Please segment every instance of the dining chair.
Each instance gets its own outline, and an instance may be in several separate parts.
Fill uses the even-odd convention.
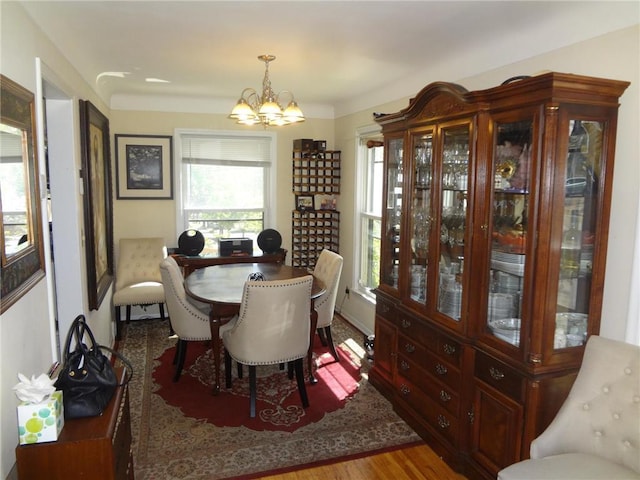
[[[160,264],[160,269],[168,312],[173,332],[178,338],[174,363],[176,367],[173,381],[177,382],[181,375],[187,351],[188,341],[211,341],[211,333],[209,315],[210,305],[193,299],[189,299],[185,291],[182,271],[173,257],[167,257]],[[220,326],[220,336],[225,331],[231,328],[233,324],[229,322]]]
[[[336,361],[341,361],[332,338],[331,327],[333,320],[340,278],[343,265],[343,257],[338,254],[325,248],[320,254],[313,271],[313,276],[320,280],[324,283],[326,289],[325,293],[315,300],[314,307],[318,315],[317,326],[317,331],[324,346],[328,345],[333,356]]]
[[[136,305],[144,306],[155,304],[159,304],[160,318],[165,319],[164,308],[165,296],[158,264],[168,255],[163,238],[155,237],[151,238],[122,238],[119,242],[119,254],[116,271],[116,279],[113,299],[116,315],[116,338],[121,339],[121,307],[126,306],[126,322],[129,323],[131,316],[131,306]]]
[[[262,281],[249,280],[245,283],[239,312],[232,328],[225,331],[222,336],[225,349],[225,371],[226,387],[231,388],[231,367],[232,359],[241,365],[247,365],[249,369],[250,403],[250,418],[256,417],[256,366],[288,363],[295,372],[298,390],[304,409],[309,405],[304,379],[303,360],[307,355],[310,343],[310,325],[311,293],[313,278],[310,274],[306,276],[284,280]]]

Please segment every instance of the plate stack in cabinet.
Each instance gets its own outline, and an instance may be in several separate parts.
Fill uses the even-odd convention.
[[[376,290],[375,357],[369,380],[391,400],[396,410],[448,463],[471,479],[495,479],[499,470],[528,457],[531,443],[547,427],[566,398],[579,369],[588,337],[599,333],[606,262],[618,105],[629,82],[550,72],[473,93],[458,85],[438,82],[425,86],[401,112],[375,116],[382,128],[385,149],[379,284]]]
[[[292,164],[292,190],[296,197],[296,209],[292,211],[292,266],[313,269],[321,251],[326,248],[339,254],[339,213],[336,209],[335,198],[340,193],[341,151],[326,150],[326,140],[298,139],[293,141]],[[309,207],[300,207],[299,202],[300,196],[314,199]]]

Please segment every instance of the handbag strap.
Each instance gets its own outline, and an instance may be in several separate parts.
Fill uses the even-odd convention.
[[[109,352],[121,362],[125,365],[125,370],[127,374],[123,382],[118,384],[118,386],[123,386],[129,383],[133,376],[133,367],[130,361],[123,355],[119,352],[109,347],[101,345],[97,345],[97,348],[101,350],[105,350]]]
[[[89,349],[82,341],[86,332],[91,341],[92,347],[95,347],[96,344],[94,336],[86,321],[84,315],[80,314],[75,318],[70,327],[65,344],[65,348],[63,354],[65,359],[69,358],[71,354],[70,348],[72,339],[76,337],[76,349],[81,349],[85,354],[89,352]]]

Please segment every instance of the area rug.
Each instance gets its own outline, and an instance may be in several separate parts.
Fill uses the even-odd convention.
[[[203,395],[200,401],[204,406],[194,415],[183,412],[184,405],[171,405],[159,393],[162,386],[154,380],[154,372],[165,363],[171,364],[175,340],[169,337],[168,323],[160,321],[136,321],[127,325],[125,335],[118,347],[132,362],[135,372],[129,387],[135,475],[137,480],[258,478],[264,475],[310,465],[321,464],[413,444],[420,441],[418,435],[393,412],[391,405],[367,380],[369,365],[363,357],[362,334],[337,317],[331,330],[345,360],[353,366],[351,377],[356,389],[345,388],[335,410],[326,412],[301,426],[256,430],[249,422],[248,398],[237,394],[234,416],[240,417],[244,412],[246,422],[236,426],[222,423],[216,424],[215,416],[201,415],[204,410],[223,410],[223,397],[234,395],[224,389],[219,396]],[[190,346],[183,377],[176,385],[184,387],[183,382],[198,371],[197,361],[205,361],[210,352],[204,346],[200,355]],[[319,348],[316,357],[317,375],[332,363]],[[314,397],[316,386],[307,386],[311,405],[322,403]],[[295,392],[289,395],[293,404],[300,404]],[[258,380],[258,384],[266,377],[279,372],[265,372]],[[348,384],[348,379],[341,376],[340,382]]]
[[[208,342],[189,342],[184,368],[179,382],[173,382],[175,367],[173,363],[176,347],[169,348],[157,359],[159,363],[153,371],[153,381],[158,387],[155,392],[170,405],[178,407],[185,416],[202,419],[219,427],[244,427],[254,430],[275,430],[292,432],[303,426],[320,421],[328,413],[344,407],[347,401],[357,392],[361,378],[359,366],[352,356],[352,352],[337,346],[342,361],[336,362],[327,347],[323,347],[317,335],[314,347],[314,372],[317,384],[305,386],[311,403],[305,410],[302,406],[295,378],[289,380],[286,371],[280,369],[278,365],[257,366],[257,387],[256,418],[249,418],[249,384],[247,367],[243,367],[243,378],[237,378],[236,367],[232,373],[233,381],[230,389],[223,388],[217,398],[212,398],[213,370],[212,350]],[[224,364],[221,375],[224,379]]]

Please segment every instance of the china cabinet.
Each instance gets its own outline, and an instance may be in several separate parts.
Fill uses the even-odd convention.
[[[599,333],[611,194],[618,101],[629,83],[551,72],[532,77],[518,78],[491,89],[470,92],[457,85],[439,82],[426,86],[403,111],[376,116],[385,136],[385,176],[380,276],[376,310],[376,357],[370,380],[391,399],[396,409],[448,462],[471,478],[495,478],[499,469],[527,457],[531,441],[548,425],[567,395],[581,362],[587,336]]]

